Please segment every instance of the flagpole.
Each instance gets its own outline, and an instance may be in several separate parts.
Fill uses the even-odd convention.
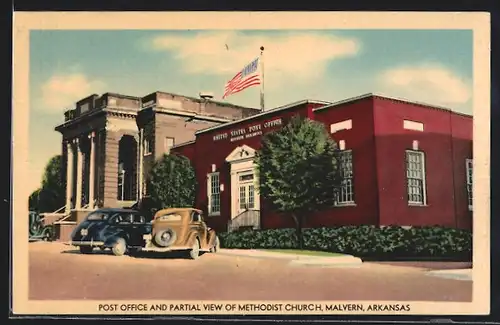
[[[260,53],[260,60],[259,64],[261,69],[261,77],[262,75],[260,94],[260,106],[262,113],[265,109],[264,92],[264,65],[263,54],[264,48],[262,45],[260,48],[261,52]]]

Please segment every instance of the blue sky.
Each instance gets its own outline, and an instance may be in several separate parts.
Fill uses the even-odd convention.
[[[265,46],[265,87],[266,109],[305,99],[334,101],[372,92],[445,106],[460,112],[472,114],[472,30],[366,30],[209,31],[197,30],[184,31],[110,30],[54,30],[30,31],[30,151],[29,162],[31,183],[27,184],[32,191],[39,186],[44,167],[50,157],[61,152],[61,135],[53,129],[63,121],[63,111],[74,106],[75,102],[93,93],[116,92],[130,95],[143,96],[155,91],[165,91],[196,97],[200,91],[211,91],[217,100],[221,100],[225,82],[259,54],[259,46]],[[259,86],[228,97],[225,101],[241,105],[259,107]]]

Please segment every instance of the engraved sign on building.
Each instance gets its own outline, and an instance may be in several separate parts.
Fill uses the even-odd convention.
[[[213,141],[218,141],[227,139],[231,142],[233,142],[262,135],[265,131],[270,129],[274,127],[280,126],[284,123],[281,118],[277,118],[263,123],[254,124],[247,127],[235,129],[222,133],[217,134],[213,136]]]

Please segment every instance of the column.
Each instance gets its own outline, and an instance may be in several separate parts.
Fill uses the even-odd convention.
[[[134,190],[135,188],[136,201],[139,201],[140,195],[139,193],[140,189],[140,138],[140,131],[138,131],[138,133],[134,135],[134,138],[136,142],[136,146],[137,150],[135,152],[136,156],[135,163],[135,181],[134,179],[135,186]]]
[[[139,176],[138,193],[138,200],[139,202],[142,198],[143,194],[143,162],[144,152],[143,150],[144,146],[143,141],[144,143],[144,129],[142,128],[140,129],[139,140],[139,161],[138,172]]]
[[[76,199],[75,208],[79,210],[82,206],[81,207],[82,201],[82,172],[83,174],[82,167],[82,152],[80,147],[80,143],[79,139],[76,139],[77,159],[77,178]]]
[[[94,207],[94,203],[95,197],[94,199],[95,183],[95,132],[93,131],[89,134],[90,142],[90,148],[89,179],[89,209],[93,209]]]
[[[67,214],[71,209],[72,207],[73,185],[73,153],[72,140],[68,140],[66,143],[67,149],[67,172],[66,181],[67,185],[66,194],[66,205],[65,210]]]

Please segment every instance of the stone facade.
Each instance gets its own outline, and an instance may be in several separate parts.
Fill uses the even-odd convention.
[[[118,207],[129,206],[138,201],[146,192],[145,186],[148,173],[154,161],[170,151],[171,147],[195,139],[195,132],[201,129],[247,117],[259,113],[258,109],[219,103],[206,98],[196,98],[161,92],[154,92],[142,98],[114,93],[106,93],[100,96],[95,94],[78,101],[75,108],[65,113],[65,122],[54,129],[63,135],[62,155],[65,161],[64,171],[67,181],[66,215],[71,211],[74,216],[65,221],[79,221],[80,211],[92,210],[99,207]]]

